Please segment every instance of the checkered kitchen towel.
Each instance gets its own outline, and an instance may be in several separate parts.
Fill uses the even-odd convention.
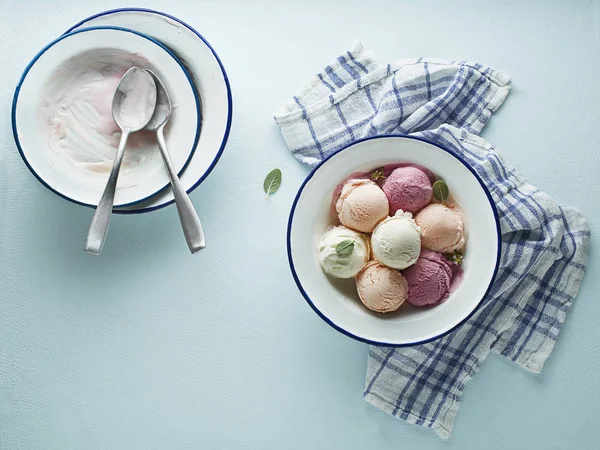
[[[383,410],[409,422],[432,428],[445,439],[450,435],[465,385],[492,349],[532,372],[540,372],[556,341],[568,310],[579,289],[586,266],[590,232],[587,222],[577,210],[557,205],[548,195],[530,184],[487,142],[478,135],[494,111],[502,104],[510,89],[510,80],[506,75],[475,63],[422,58],[406,59],[382,66],[358,44],[319,73],[274,116],[288,146],[300,161],[315,166],[326,156],[357,139],[380,134],[403,133],[422,137],[439,144],[465,159],[485,182],[494,199],[499,214],[502,233],[501,264],[494,284],[482,307],[461,327],[448,335],[430,343],[408,348],[369,347],[365,399]]]

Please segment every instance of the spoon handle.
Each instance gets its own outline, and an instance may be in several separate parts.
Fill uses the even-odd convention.
[[[84,248],[86,252],[96,255],[100,254],[105,242],[111,218],[118,177],[129,133],[123,129],[119,145],[106,187],[96,209],[88,231],[87,239]]]
[[[192,254],[205,248],[205,239],[202,227],[200,221],[192,203],[180,182],[169,155],[164,136],[164,124],[156,130],[159,148],[163,159],[171,182],[175,200],[181,224],[187,244]]]

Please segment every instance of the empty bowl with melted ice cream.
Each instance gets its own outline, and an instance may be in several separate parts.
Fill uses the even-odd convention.
[[[172,118],[166,131],[166,139],[176,171],[181,173],[190,159],[199,137],[200,127],[200,102],[191,79],[179,61],[162,44],[142,34],[127,29],[112,27],[97,27],[79,30],[61,37],[43,49],[26,69],[15,93],[13,108],[13,131],[17,145],[27,165],[41,182],[59,195],[80,204],[96,205],[102,194],[111,169],[120,137],[120,130],[112,118],[111,106],[114,92],[123,74],[131,67],[151,68],[163,79],[171,97],[174,107]],[[122,206],[145,200],[167,186],[169,182],[157,145],[155,133],[141,131],[130,135],[120,172],[114,206]]]
[[[202,131],[195,151],[185,170],[180,176],[181,183],[188,194],[203,182],[216,166],[225,149],[232,121],[233,99],[225,67],[219,58],[217,51],[206,38],[191,26],[180,19],[165,13],[145,8],[119,8],[95,14],[75,24],[68,32],[92,26],[117,26],[135,30],[156,39],[168,47],[185,66],[193,80],[202,104]],[[117,209],[113,212],[124,214],[135,214],[153,211],[173,203],[174,198],[172,189],[165,189],[143,202]]]

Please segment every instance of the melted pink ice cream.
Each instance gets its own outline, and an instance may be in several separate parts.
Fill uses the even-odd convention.
[[[96,117],[97,120],[93,127],[98,133],[104,136],[112,137],[121,131],[113,119],[112,114],[112,99],[121,79],[126,71],[122,70],[109,74],[102,78],[99,76],[95,82],[91,82],[83,88],[80,95],[82,100],[86,101],[91,107],[95,109],[98,115]]]
[[[89,183],[105,184],[105,177],[99,175],[108,173],[112,166],[121,133],[112,116],[112,102],[115,91],[124,73],[132,66],[148,67],[149,63],[142,56],[112,49],[100,49],[80,54],[66,61],[47,77],[39,107],[39,117],[42,132],[48,148],[56,155],[67,170],[75,170],[90,175]],[[156,140],[152,133],[142,131],[131,136],[123,159],[122,174],[129,173],[133,171],[155,152]],[[128,177],[120,176],[119,187],[125,187],[123,181]],[[146,148],[145,152],[128,151]]]

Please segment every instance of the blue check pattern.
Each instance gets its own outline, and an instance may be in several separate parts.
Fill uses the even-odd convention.
[[[500,267],[492,287],[480,308],[465,324],[446,336],[430,343],[408,348],[369,347],[364,398],[381,409],[411,423],[431,428],[444,438],[450,437],[465,385],[492,349],[533,373],[540,372],[555,343],[569,308],[578,292],[586,267],[590,233],[586,220],[576,209],[558,206],[549,196],[530,184],[487,142],[478,135],[494,111],[502,104],[510,89],[510,80],[506,75],[475,63],[421,58],[401,60],[387,65],[380,64],[358,44],[337,59],[309,82],[307,86],[276,113],[275,118],[290,150],[302,162],[315,166],[326,156],[357,139],[382,134],[412,134],[441,145],[468,162],[488,187],[498,210],[502,235]]]

